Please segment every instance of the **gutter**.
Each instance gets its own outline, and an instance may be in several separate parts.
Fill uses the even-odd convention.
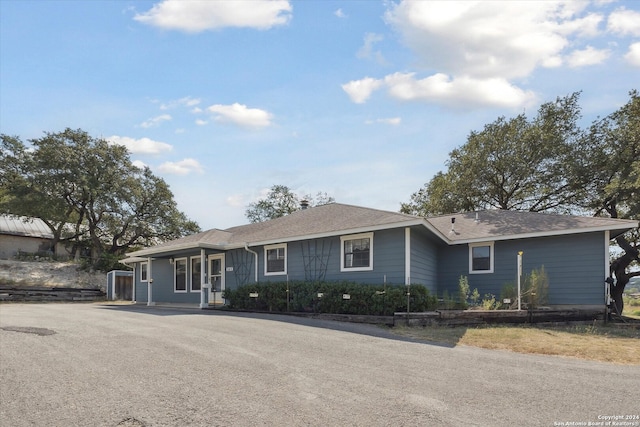
[[[258,253],[250,249],[249,248],[247,243],[245,243],[244,248],[247,252],[254,254],[255,258],[255,281],[257,284],[258,280]]]

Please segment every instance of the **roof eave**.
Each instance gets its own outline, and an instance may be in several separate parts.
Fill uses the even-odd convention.
[[[491,241],[496,241],[522,239],[530,238],[547,237],[565,235],[609,231],[620,231],[615,236],[611,236],[612,239],[630,230],[639,226],[639,222],[634,221],[626,227],[622,227],[619,225],[615,225],[595,227],[578,228],[572,229],[536,232],[498,236],[489,236],[466,239],[455,240],[447,239],[449,245],[453,245],[484,242]]]
[[[147,257],[152,255],[169,254],[179,251],[193,249],[203,249],[226,250],[236,248],[236,245],[223,244],[217,243],[211,243],[198,242],[194,243],[187,243],[179,244],[163,247],[152,247],[129,253],[125,254],[129,257]]]

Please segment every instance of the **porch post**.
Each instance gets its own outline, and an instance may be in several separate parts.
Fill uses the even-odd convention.
[[[132,297],[131,302],[136,302],[136,280],[137,274],[136,276],[137,267],[136,269],[137,264],[134,264],[133,268],[132,277]]]
[[[148,257],[150,258],[147,258],[147,269],[148,269],[147,273],[148,277],[147,276],[148,282],[148,297],[147,306],[154,306],[155,302],[153,301],[152,292],[152,285],[153,281],[152,270],[152,258]]]
[[[206,258],[205,249],[201,249],[201,275],[200,279],[201,281],[201,285],[200,308],[202,309],[208,307],[207,294],[209,286],[206,282],[206,273],[205,269],[206,265]]]

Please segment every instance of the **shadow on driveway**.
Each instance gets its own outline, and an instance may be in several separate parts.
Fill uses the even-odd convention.
[[[247,312],[213,309],[202,309],[190,307],[155,305],[157,306],[108,304],[99,304],[99,308],[104,309],[160,316],[192,315],[218,316],[257,319],[275,322],[280,322],[310,327],[321,328],[393,340],[407,342],[432,345],[442,347],[452,348],[456,345],[437,342],[421,340],[396,334],[388,327],[362,323],[342,322],[341,321],[320,319],[293,314]]]

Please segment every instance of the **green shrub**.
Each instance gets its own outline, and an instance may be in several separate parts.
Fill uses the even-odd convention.
[[[409,287],[402,285],[370,285],[344,281],[338,282],[315,282],[292,281],[288,282],[273,282],[245,285],[233,290],[227,289],[224,293],[224,297],[231,308],[245,310],[256,310],[276,312],[303,312],[368,315],[391,315],[395,312],[407,311],[407,287],[410,291],[410,309],[414,312],[426,311],[435,308],[437,301],[435,297],[431,296],[426,288],[421,285],[413,285]],[[251,297],[250,293],[257,293],[257,298]],[[345,295],[349,295],[349,299],[344,299]]]
[[[483,309],[488,310],[497,310],[501,305],[500,301],[496,301],[495,295],[491,294],[485,294],[485,295],[482,301],[482,305]]]
[[[459,279],[459,299],[460,309],[464,309],[468,308],[468,302],[470,295],[470,288],[467,276],[462,275]]]
[[[507,304],[502,308],[508,308],[511,306],[517,305],[517,290],[515,285],[511,283],[505,283],[501,289],[500,300],[501,304],[505,299],[511,299],[511,304]]]
[[[522,294],[523,301],[527,302],[530,308],[535,308],[548,303],[548,294],[549,280],[543,265],[539,270],[534,269],[528,276],[525,276],[524,287]]]
[[[480,294],[477,288],[474,288],[472,292],[470,297],[470,301],[472,306],[478,306],[478,305],[480,301]]]
[[[457,304],[456,303],[455,299],[451,296],[447,290],[444,290],[442,296],[442,301],[441,308],[447,310],[451,310],[456,309]]]

